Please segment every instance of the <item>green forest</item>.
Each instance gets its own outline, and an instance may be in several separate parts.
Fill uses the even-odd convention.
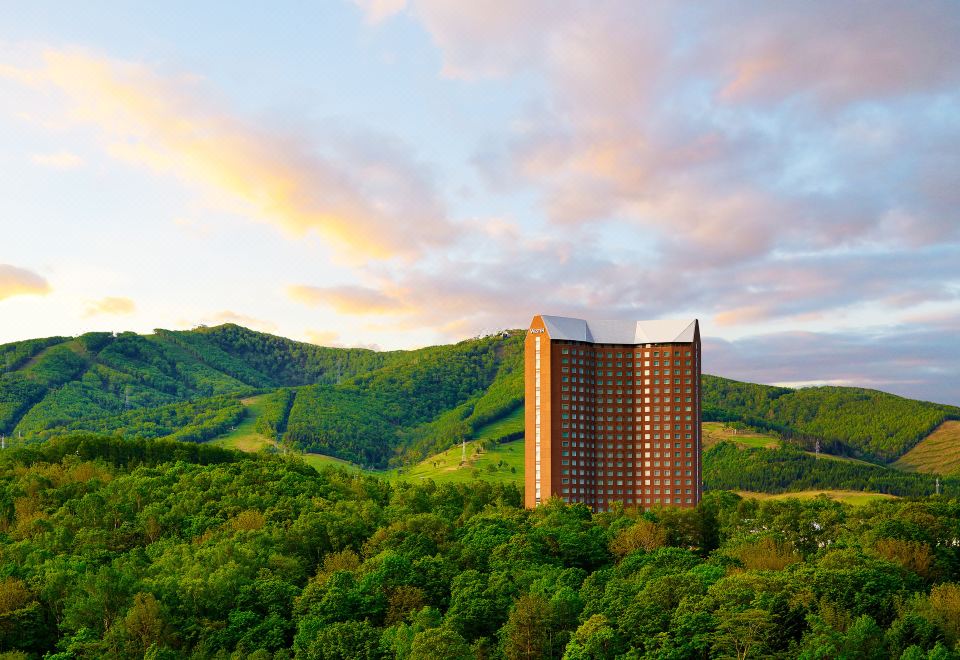
[[[583,506],[551,501],[533,511],[521,508],[519,491],[511,484],[401,484],[330,468],[318,472],[295,458],[239,453],[203,444],[77,434],[6,451],[0,457],[0,651],[5,659],[131,657],[166,658],[569,658],[960,658],[960,500],[939,497],[878,501],[856,508],[826,499],[750,501],[726,491],[709,491],[698,508],[592,513]]]
[[[24,442],[38,442],[73,431],[105,432],[128,438],[171,438],[202,442],[230,431],[248,414],[239,401],[254,394],[268,394],[267,413],[256,420],[258,432],[290,447],[327,454],[374,470],[411,464],[478,435],[479,430],[514,414],[523,404],[522,331],[511,331],[452,344],[392,352],[314,346],[228,324],[185,331],[157,330],[148,335],[99,333],[23,341],[0,346],[0,433]],[[703,375],[704,419],[739,424],[773,433],[797,447],[810,450],[819,440],[823,452],[885,464],[901,456],[946,419],[960,419],[960,408],[912,400],[872,390],[837,387],[791,389],[740,382]],[[491,441],[516,439],[515,429]]]
[[[27,442],[42,441],[75,430],[106,432],[129,438],[167,438],[203,442],[229,431],[247,414],[239,400],[252,394],[270,393],[267,415],[257,421],[259,431],[303,450],[321,452],[375,469],[415,461],[450,446],[486,423],[504,417],[522,405],[522,333],[514,332],[410,351],[378,352],[365,349],[326,348],[251,331],[234,324],[179,332],[157,329],[152,335],[91,333],[75,338],[33,340],[0,346],[3,368],[0,378],[0,432]]]
[[[710,490],[739,490],[764,493],[783,493],[817,489],[851,490],[883,493],[900,496],[921,496],[934,494],[938,483],[944,493],[960,494],[960,476],[940,477],[931,474],[907,472],[885,466],[855,461],[833,460],[829,457],[817,457],[788,444],[774,449],[759,448],[741,449],[729,442],[721,442],[705,451],[702,458],[704,488]]]
[[[793,389],[739,382],[713,376],[703,375],[703,416],[705,421],[736,421],[758,429],[775,432],[811,450],[818,438],[824,451],[834,454],[852,456],[882,463],[892,462],[915,445],[945,420],[960,419],[960,408],[908,399],[878,391],[859,388],[825,386]]]

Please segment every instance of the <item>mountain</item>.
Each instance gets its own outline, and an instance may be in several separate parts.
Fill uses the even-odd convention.
[[[185,331],[156,330],[151,335],[91,333],[75,338],[59,337],[0,345],[0,431],[28,441],[42,440],[71,431],[98,431],[133,437],[204,441],[226,432],[247,414],[240,400],[255,393],[271,393],[265,425],[302,449],[319,451],[368,466],[383,467],[410,454],[420,456],[438,450],[484,424],[510,414],[522,403],[522,346],[520,333],[509,333],[409,351],[378,352],[369,350],[320,347],[229,325]]]
[[[360,349],[318,347],[228,324],[185,331],[157,330],[148,335],[99,333],[23,341],[0,346],[0,432],[31,443],[73,431],[91,431],[133,437],[205,441],[230,431],[249,413],[241,401],[255,394],[263,395],[263,412],[256,420],[257,430],[301,449],[323,453],[373,468],[410,463],[444,450],[463,439],[482,438],[493,441],[520,437],[523,399],[522,330],[414,350],[382,352]],[[812,449],[819,440],[823,452],[885,464],[896,460],[946,420],[960,419],[960,408],[908,399],[872,390],[842,387],[788,388],[760,385],[703,375],[704,419],[742,425],[773,433],[802,449]]]
[[[890,463],[908,451],[945,421],[960,419],[960,408],[952,406],[908,399],[879,391],[860,388],[824,386],[795,389],[740,382],[714,376],[703,375],[703,420],[738,422],[750,427],[774,432],[811,451],[819,439],[822,452],[855,457],[878,463]]]

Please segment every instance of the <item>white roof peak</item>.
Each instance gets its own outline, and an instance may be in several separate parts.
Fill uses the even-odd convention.
[[[694,341],[698,323],[697,319],[669,320],[589,320],[558,316],[540,315],[551,339],[555,339],[593,343],[626,344],[665,343],[688,343]]]

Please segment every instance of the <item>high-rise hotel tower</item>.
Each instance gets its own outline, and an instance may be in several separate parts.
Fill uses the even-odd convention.
[[[525,342],[525,505],[531,508],[553,496],[568,502],[583,502],[595,510],[607,510],[613,502],[622,502],[625,507],[696,506],[702,494],[701,453],[701,348],[698,320],[596,321],[541,315],[533,317]]]

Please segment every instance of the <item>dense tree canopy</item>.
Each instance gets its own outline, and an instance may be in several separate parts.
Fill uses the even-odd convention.
[[[960,494],[960,476],[942,478],[929,474],[904,472],[886,466],[822,456],[818,458],[791,445],[785,445],[775,449],[763,448],[740,449],[730,442],[720,442],[703,454],[703,478],[707,489],[726,489],[768,493],[780,493],[813,489],[835,489],[878,492],[904,496],[919,496],[935,494],[938,479],[943,493]]]
[[[480,482],[460,485],[396,484],[332,469],[318,472],[294,459],[243,454],[192,443],[76,435],[0,454],[0,651],[55,657],[456,658],[704,658],[958,657],[960,598],[960,501],[942,498],[878,501],[856,509],[827,499],[750,501],[724,491],[710,492],[696,510],[617,511],[592,515],[585,507],[552,501],[533,511],[523,510],[517,488]]]

